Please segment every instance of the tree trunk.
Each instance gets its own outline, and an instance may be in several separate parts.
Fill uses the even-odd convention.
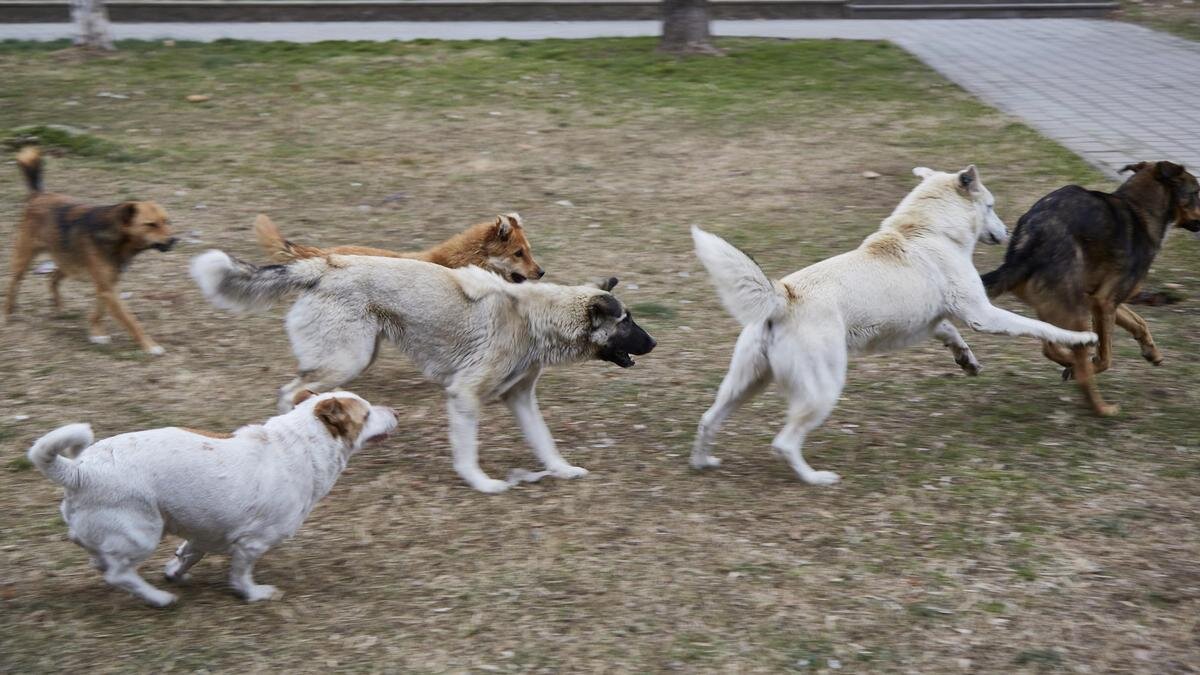
[[[661,51],[680,54],[688,53],[697,54],[720,54],[719,50],[712,45],[709,29],[708,0],[663,0],[663,29],[659,47]]]
[[[115,50],[113,43],[106,7],[103,0],[70,0],[71,16],[77,30],[77,34],[74,39],[74,45],[81,47],[100,50]]]

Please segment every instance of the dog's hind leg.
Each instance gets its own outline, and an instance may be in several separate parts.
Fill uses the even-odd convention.
[[[504,402],[516,419],[527,441],[545,467],[552,475],[562,478],[574,478],[588,475],[587,469],[569,464],[558,452],[551,433],[544,421],[538,406],[535,392],[536,376],[532,376],[512,387],[504,396]]]
[[[724,422],[738,407],[761,391],[769,381],[769,366],[766,353],[766,325],[760,324],[745,327],[737,340],[729,369],[719,388],[715,402],[704,414],[699,422],[690,462],[692,468],[701,469],[719,466],[721,460],[709,454],[709,449],[716,434]]]
[[[470,386],[458,388],[452,386],[447,390],[450,425],[450,438],[453,454],[453,464],[456,471],[471,487],[482,492],[492,494],[503,492],[509,488],[509,483],[488,477],[479,466],[477,432],[480,403]]]
[[[278,590],[274,586],[256,584],[252,577],[254,564],[270,547],[262,542],[251,540],[240,540],[232,547],[231,554],[230,582],[234,590],[248,602],[254,602],[270,599]]]
[[[205,556],[205,552],[198,550],[190,541],[184,541],[177,549],[174,557],[167,564],[164,571],[166,579],[173,582],[183,581],[188,571]]]
[[[954,325],[949,320],[943,320],[934,327],[934,337],[941,341],[943,345],[951,350],[957,363],[965,373],[971,376],[976,376],[981,371],[981,367],[970,348]]]
[[[1098,305],[1093,305],[1092,318],[1093,327],[1098,337],[1096,356],[1093,360],[1093,374],[1098,374],[1106,371],[1111,366],[1112,358],[1112,351],[1111,346],[1116,314],[1115,307]]]
[[[337,303],[329,299],[306,296],[298,300],[286,317],[287,334],[299,364],[297,377],[279,390],[278,409],[282,414],[294,408],[293,398],[297,392],[307,389],[317,393],[327,392],[351,381],[369,367],[378,352],[381,329],[379,322],[369,314],[367,308],[350,303]]]
[[[61,312],[63,308],[60,290],[60,285],[66,276],[61,270],[56,268],[49,275],[48,284],[53,308],[57,312]]]
[[[6,316],[12,315],[15,309],[18,289],[34,258],[39,251],[22,231],[18,236],[13,249],[10,266],[10,281],[7,291],[4,312]]]
[[[81,537],[79,543],[90,551],[99,563],[97,567],[102,570],[106,582],[113,586],[128,591],[154,607],[164,607],[176,601],[176,596],[153,586],[138,574],[137,567],[153,553],[162,533],[162,522],[157,512],[146,513],[144,517],[132,517],[126,512],[99,512],[92,515],[87,526],[72,522],[72,528],[87,533]]]
[[[1163,358],[1156,346],[1146,321],[1126,304],[1121,304],[1116,307],[1115,323],[1130,333],[1138,342],[1141,348],[1141,353],[1144,359],[1156,366],[1161,365]]]
[[[817,485],[830,485],[841,479],[835,472],[814,470],[803,458],[803,443],[808,433],[822,424],[835,406],[845,383],[847,360],[846,346],[840,331],[837,336],[806,335],[805,343],[774,345],[769,356],[773,375],[789,402],[787,422],[771,444],[787,461],[805,483]]]

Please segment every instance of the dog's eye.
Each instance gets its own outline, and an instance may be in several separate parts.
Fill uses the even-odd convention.
[[[524,258],[524,251],[519,250],[514,254],[516,258]]]

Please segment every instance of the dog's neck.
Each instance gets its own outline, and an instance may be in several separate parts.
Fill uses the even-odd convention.
[[[972,205],[957,199],[948,199],[934,192],[921,191],[921,187],[911,192],[881,224],[880,231],[894,232],[908,239],[939,237],[952,242],[955,247],[972,255],[978,240],[978,233],[969,228],[956,225],[962,221],[971,222],[976,216]]]
[[[1152,242],[1156,248],[1160,248],[1177,209],[1173,192],[1153,175],[1154,169],[1139,171],[1111,194],[1126,202],[1132,210],[1139,215],[1146,235]]]
[[[487,268],[487,261],[486,244],[490,229],[494,225],[490,223],[479,223],[455,235],[443,242],[422,252],[420,257],[428,262],[451,268],[457,268],[475,265]]]
[[[512,285],[510,291],[524,296],[525,303],[517,303],[518,310],[529,327],[528,333],[533,342],[540,364],[548,366],[589,360],[595,357],[596,347],[589,339],[590,327],[587,308],[592,295],[574,287],[541,283]]]
[[[299,411],[295,410],[285,415],[272,418],[263,425],[271,442],[279,445],[283,450],[288,462],[307,466],[312,480],[310,498],[306,508],[310,509],[330,491],[347,465],[351,453],[345,446],[344,442],[333,439],[317,419],[296,420],[297,415],[312,417],[311,411]]]

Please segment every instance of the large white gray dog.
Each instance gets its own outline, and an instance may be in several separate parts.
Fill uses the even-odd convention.
[[[840,478],[835,472],[813,470],[802,457],[804,437],[823,422],[831,412],[844,386],[848,356],[896,350],[935,336],[953,351],[958,365],[974,376],[980,365],[950,319],[958,319],[976,331],[1029,336],[1064,345],[1095,344],[1095,333],[1068,331],[991,306],[971,258],[976,242],[1001,243],[1007,239],[1006,227],[994,212],[994,196],[984,187],[974,165],[960,172],[943,173],[919,166],[912,171],[923,180],[857,249],[825,260],[777,280],[769,279],[751,258],[718,237],[693,227],[696,253],[711,276],[724,306],[745,327],[737,340],[730,368],[719,389],[716,401],[701,419],[690,462],[694,468],[715,467],[720,461],[708,453],[713,437],[731,412],[774,380],[788,400],[787,422],[772,443],[805,483],[832,484]]]
[[[287,315],[287,331],[299,363],[299,376],[281,389],[280,406],[286,408],[297,390],[325,391],[347,383],[373,363],[383,338],[398,344],[427,378],[443,386],[447,395],[455,470],[472,488],[489,493],[503,492],[514,483],[487,477],[478,464],[477,427],[481,404],[501,399],[513,413],[527,440],[550,474],[568,479],[588,474],[561,457],[538,408],[534,387],[543,367],[600,358],[626,368],[635,364],[630,355],[648,354],[656,344],[609,291],[618,281],[613,277],[599,287],[508,283],[495,274],[475,267],[452,269],[412,259],[337,255],[299,260],[288,265],[258,267],[232,258],[220,251],[209,251],[194,259],[191,273],[208,299],[220,308],[239,310],[262,308],[295,289],[301,295]]]
[[[165,570],[168,580],[177,581],[208,552],[231,554],[230,584],[248,601],[268,600],[275,592],[274,587],[253,582],[253,564],[266,550],[295,533],[317,502],[330,491],[351,456],[370,441],[380,440],[396,427],[396,414],[389,408],[374,406],[348,391],[317,396],[302,391],[300,406],[291,412],[225,435],[174,427],[118,435],[93,444],[92,429],[86,424],[70,424],[44,435],[28,452],[29,459],[43,475],[66,489],[61,509],[71,540],[87,550],[109,584],[126,590],[158,608],[173,603],[177,596],[150,585],[136,569],[154,551],[164,532],[186,538]]]

